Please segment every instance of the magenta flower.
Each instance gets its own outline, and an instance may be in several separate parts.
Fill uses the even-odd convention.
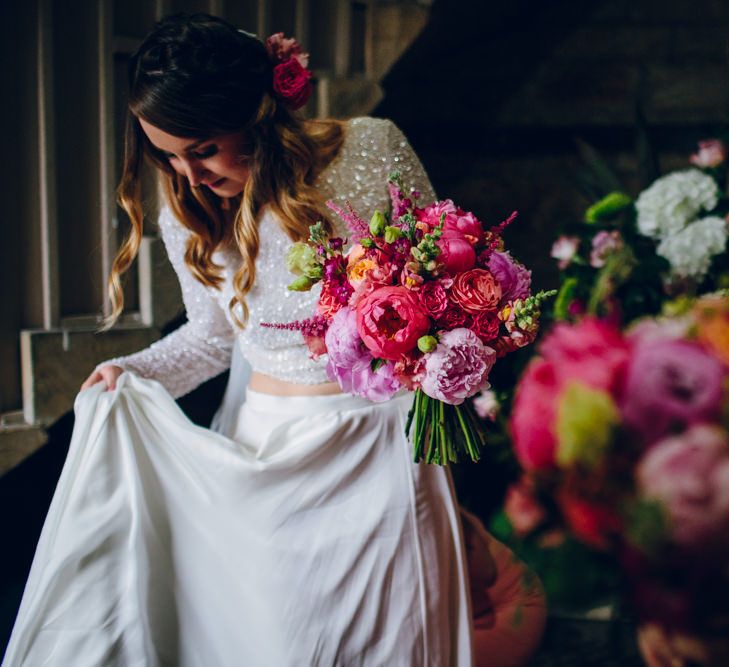
[[[729,549],[729,443],[726,432],[714,426],[699,424],[678,436],[668,438],[655,444],[642,459],[636,471],[638,484],[643,494],[648,498],[660,501],[664,506],[670,522],[669,530],[674,543],[698,553]]]
[[[717,420],[721,409],[725,371],[721,363],[696,343],[683,340],[660,339],[636,345],[628,367],[621,408],[626,425],[636,432],[648,444],[670,433],[697,422]]]
[[[442,333],[437,348],[425,356],[425,373],[421,386],[424,393],[431,397],[452,405],[458,405],[486,386],[489,373],[496,357],[495,351],[482,343],[478,336],[468,329],[460,328]]]
[[[514,261],[509,252],[492,252],[487,265],[488,269],[500,285],[502,292],[501,302],[505,303],[519,299],[524,299],[529,296],[531,285],[531,272],[522,265]]]

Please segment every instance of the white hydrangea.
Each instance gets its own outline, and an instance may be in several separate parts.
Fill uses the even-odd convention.
[[[709,269],[712,257],[725,250],[728,234],[726,219],[716,216],[710,216],[694,221],[677,233],[664,238],[658,246],[657,253],[667,259],[671,265],[672,274],[679,277],[701,279],[705,276]]]
[[[696,168],[671,173],[657,180],[639,196],[635,204],[637,212],[637,227],[643,235],[659,239],[678,233],[690,222],[695,219],[701,210],[709,211],[715,207],[718,201],[719,189],[714,179]]]

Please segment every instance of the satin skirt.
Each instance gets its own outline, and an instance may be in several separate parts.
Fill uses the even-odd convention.
[[[472,637],[463,548],[450,478],[442,468],[413,464],[403,430],[411,397],[403,396],[381,405],[347,395],[284,398],[250,392],[220,434],[191,424],[160,384],[124,373],[115,392],[103,392],[100,384],[81,393],[76,400],[76,423],[69,454],[44,527],[3,665],[185,665],[201,667],[319,665],[471,666]]]

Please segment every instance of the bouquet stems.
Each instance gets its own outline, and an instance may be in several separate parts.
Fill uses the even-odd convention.
[[[416,389],[413,405],[409,412],[405,428],[406,436],[413,430],[413,457],[415,462],[423,461],[429,464],[433,463],[443,465],[460,461],[467,457],[474,462],[479,461],[481,448],[486,443],[478,418],[469,402],[458,405],[451,405],[430,397]]]

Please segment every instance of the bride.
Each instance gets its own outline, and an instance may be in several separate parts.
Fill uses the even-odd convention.
[[[412,464],[404,430],[407,395],[379,405],[341,393],[327,378],[323,359],[312,360],[299,332],[265,328],[260,323],[297,321],[313,315],[318,293],[289,293],[284,256],[291,242],[307,238],[309,225],[321,219],[336,235],[346,235],[327,214],[327,199],[368,213],[388,207],[387,174],[394,169],[428,201],[435,198],[426,174],[401,132],[389,121],[361,117],[347,122],[302,120],[292,111],[306,102],[311,86],[305,58],[294,41],[274,35],[266,44],[213,16],[174,16],[159,23],[129,62],[130,94],[120,201],[131,221],[131,233],[116,258],[109,284],[114,307],[109,327],[123,309],[121,278],[136,256],[142,236],[141,170],[145,158],[157,168],[165,199],[158,226],[182,289],[189,322],[144,351],[100,364],[84,384],[76,403],[76,426],[68,458],[43,531],[4,665],[471,665],[472,631],[460,526],[449,476],[442,468]],[[230,389],[214,431],[191,425],[173,401],[228,367],[239,354],[252,369],[246,392]],[[243,371],[233,365],[232,387],[243,385]]]

